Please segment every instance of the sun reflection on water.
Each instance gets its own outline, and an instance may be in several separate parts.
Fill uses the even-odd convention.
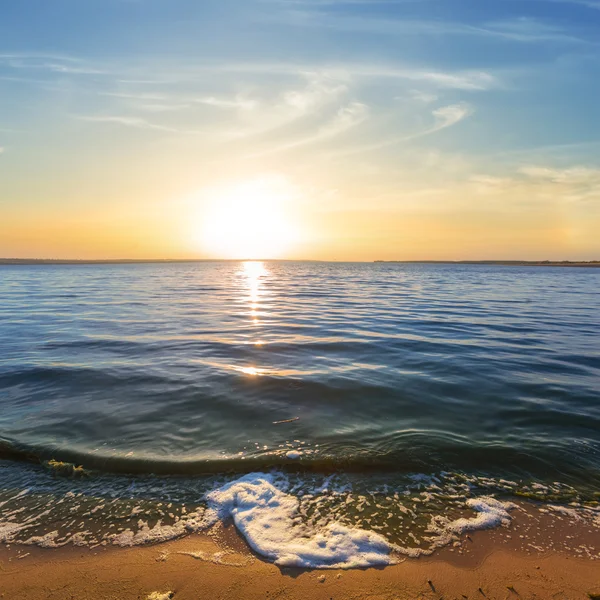
[[[245,283],[247,287],[249,304],[249,315],[253,326],[258,326],[260,323],[259,315],[260,316],[259,306],[263,292],[261,289],[261,280],[269,274],[269,272],[262,261],[247,261],[242,264],[241,274],[245,279]],[[262,374],[265,370],[252,366],[248,367],[242,367],[238,369],[246,375],[255,376]],[[260,347],[264,345],[264,340],[258,338],[250,341],[253,346]]]
[[[268,272],[263,263],[259,261],[247,261],[243,263],[243,274],[246,278],[251,305],[252,314],[256,315],[261,292],[260,287],[260,281],[262,277],[267,275]]]
[[[239,369],[239,371],[247,375],[254,376],[261,374],[262,370],[254,367],[243,367]]]

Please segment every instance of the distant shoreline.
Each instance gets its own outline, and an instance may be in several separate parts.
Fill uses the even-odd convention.
[[[282,259],[84,259],[80,260],[74,259],[41,259],[19,258],[0,258],[0,266],[21,265],[102,265],[139,264],[174,264],[220,262],[242,262],[246,260],[272,262],[360,262],[368,264],[435,264],[468,265],[511,266],[560,267],[593,267],[600,268],[600,260],[590,261],[536,261],[514,260],[464,260],[460,261],[442,260],[386,260],[364,261],[322,261],[318,260]]]
[[[559,267],[600,267],[600,261],[532,261],[510,260],[481,260],[445,261],[430,260],[408,261],[392,261],[376,260],[375,263],[396,264],[444,264],[467,265],[513,266]]]

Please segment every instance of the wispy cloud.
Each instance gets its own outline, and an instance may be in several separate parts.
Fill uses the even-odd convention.
[[[77,116],[78,119],[91,122],[100,123],[118,124],[124,126],[147,130],[154,130],[172,133],[187,133],[186,131],[154,123],[138,117],[120,116]]]
[[[353,102],[340,108],[331,120],[318,128],[314,134],[270,148],[262,152],[256,153],[250,156],[256,157],[291,150],[299,147],[317,143],[338,136],[364,122],[368,117],[369,113],[369,109],[367,105],[359,102]]]
[[[588,184],[593,183],[600,184],[600,169],[586,166],[577,166],[566,168],[555,168],[540,166],[524,166],[519,169],[520,173],[533,180],[550,182],[560,184]]]
[[[87,75],[102,75],[107,74],[107,71],[91,64],[89,62],[79,58],[64,55],[27,53],[4,53],[0,55],[0,65],[12,69],[19,69],[45,71],[58,74]]]
[[[588,43],[588,41],[567,32],[561,27],[557,25],[549,23],[545,23],[529,17],[519,17],[515,18],[485,23],[481,30],[482,32],[515,41],[524,42],[543,42],[548,41],[553,42],[576,43]]]
[[[566,4],[577,5],[596,10],[600,10],[600,1],[596,0],[520,0],[522,1],[544,3],[562,4]]]
[[[438,101],[438,95],[429,92],[425,92],[421,90],[416,90],[412,89],[414,90],[409,90],[407,95],[411,98],[417,101],[425,104],[429,104]],[[398,97],[397,99],[402,99],[402,97]]]
[[[320,117],[322,111],[341,104],[344,96],[348,91],[347,83],[348,79],[347,74],[337,74],[336,76],[326,73],[309,72],[296,75],[300,79],[299,83],[291,87],[283,88],[270,99],[266,99],[262,102],[256,101],[254,108],[259,110],[250,111],[246,110],[239,114],[243,117],[250,117],[250,121],[244,119],[244,126],[226,132],[222,135],[228,139],[237,139],[265,134],[286,128],[303,119]]]
[[[460,103],[437,108],[431,113],[434,118],[434,124],[428,128],[415,133],[391,137],[371,143],[344,149],[336,152],[332,156],[338,157],[378,150],[398,144],[431,135],[442,130],[453,126],[473,114],[474,110],[472,106],[466,103]]]
[[[502,86],[496,75],[484,70],[443,70],[381,61],[374,63],[318,61],[298,62],[275,62],[268,60],[253,62],[186,61],[164,62],[159,66],[149,60],[138,59],[120,60],[117,64],[93,62],[82,58],[56,55],[6,53],[0,55],[0,67],[16,70],[44,73],[44,79],[27,79],[23,81],[47,86],[60,77],[68,76],[79,77],[88,75],[100,94],[126,99],[142,101],[150,106],[156,104],[156,110],[165,110],[173,104],[173,111],[187,104],[200,104],[238,110],[251,110],[256,108],[256,99],[239,94],[228,96],[220,94],[194,94],[193,89],[213,81],[226,82],[234,78],[251,83],[250,88],[256,88],[254,76],[301,78],[309,80],[309,87],[297,92],[299,103],[302,95],[310,103],[310,96],[340,93],[349,80],[360,78],[392,79],[425,82],[440,88],[479,91]],[[139,91],[139,86],[168,86],[187,86],[191,89],[187,94],[144,93]],[[289,104],[295,100],[290,94]]]
[[[334,119],[320,130],[318,138],[335,136],[357,125],[367,119],[369,112],[368,105],[358,102],[354,102],[339,109]]]
[[[251,110],[256,108],[259,104],[257,100],[237,95],[233,97],[203,96],[197,96],[191,93],[183,94],[170,94],[146,92],[101,92],[100,94],[106,96],[131,101],[131,105],[145,111],[156,112],[176,111],[190,108],[197,105],[211,106],[216,108],[242,110]]]
[[[157,93],[150,93],[114,92],[100,92],[101,95],[112,97],[125,99],[130,100],[153,101],[164,101],[169,99],[168,95]]]
[[[432,113],[436,120],[436,124],[434,126],[428,133],[432,133],[454,125],[471,115],[474,111],[473,107],[466,103],[460,103],[439,108],[433,111]]]
[[[486,90],[502,85],[497,76],[486,70],[475,69],[441,70],[432,68],[411,66],[406,64],[399,65],[385,61],[374,63],[348,62],[337,62],[324,60],[319,62],[274,62],[270,61],[252,62],[228,62],[196,63],[190,68],[182,67],[180,63],[164,75],[154,68],[147,78],[131,79],[119,79],[118,82],[125,84],[162,85],[187,82],[198,82],[210,77],[212,80],[217,75],[222,78],[229,75],[240,77],[258,75],[312,78],[319,80],[335,80],[342,82],[357,78],[401,79],[412,81],[425,81],[442,88],[470,90]]]
[[[394,17],[381,18],[347,13],[331,12],[324,9],[315,8],[311,10],[291,10],[268,18],[275,21],[298,27],[325,28],[335,30],[387,36],[463,36],[492,37],[521,42],[543,42],[588,43],[585,39],[576,36],[557,25],[544,23],[532,18],[518,18],[502,21],[494,21],[477,24],[450,21],[418,19],[401,19]]]
[[[173,103],[169,104],[165,103],[141,103],[135,106],[141,110],[148,112],[164,112],[179,111],[188,109],[192,107],[193,105],[189,103]]]
[[[79,58],[64,54],[58,54],[34,52],[0,52],[0,61],[11,60],[34,61],[60,61],[74,63],[78,63],[82,60]]]
[[[282,96],[282,103],[302,113],[305,113],[336,99],[348,90],[347,83],[348,79],[348,75],[343,73],[328,75],[326,72],[321,74],[317,73],[306,75],[307,79],[307,86],[301,89],[294,89],[284,92]]]
[[[586,203],[587,207],[591,201],[595,204],[600,196],[600,168],[592,167],[585,165],[573,165],[566,167],[559,167],[539,165],[525,165],[515,169],[512,173],[502,176],[484,174],[471,176],[469,180],[470,186],[474,192],[482,196],[501,197],[504,201],[526,206],[542,203],[546,203],[550,206],[562,203]]]
[[[402,79],[413,81],[426,82],[440,88],[455,89],[471,91],[483,91],[496,87],[500,87],[501,83],[496,76],[486,71],[477,70],[449,71],[441,71],[426,69],[377,66],[366,66],[354,65],[348,68],[355,77]]]

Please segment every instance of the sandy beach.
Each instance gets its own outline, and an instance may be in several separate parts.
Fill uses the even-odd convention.
[[[177,600],[291,599],[296,600],[379,600],[522,599],[585,600],[600,597],[600,562],[597,546],[600,542],[598,530],[581,521],[542,514],[539,518],[532,511],[530,519],[522,519],[513,526],[464,536],[456,545],[442,550],[434,556],[415,559],[401,559],[399,564],[380,569],[350,570],[315,570],[280,568],[255,556],[232,525],[218,525],[207,535],[193,535],[167,543],[124,549],[67,547],[49,550],[35,547],[14,546],[0,550],[0,597],[12,600],[164,600],[170,598]]]

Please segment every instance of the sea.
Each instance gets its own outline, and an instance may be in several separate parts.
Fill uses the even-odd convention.
[[[520,502],[530,502],[542,510],[574,515],[600,529],[600,269],[471,264],[228,261],[138,264],[0,265],[0,543],[19,546],[129,546],[162,542],[208,530],[219,522],[231,521],[258,555],[284,566],[349,568],[389,564],[401,557],[431,554],[477,528],[509,527]]]

